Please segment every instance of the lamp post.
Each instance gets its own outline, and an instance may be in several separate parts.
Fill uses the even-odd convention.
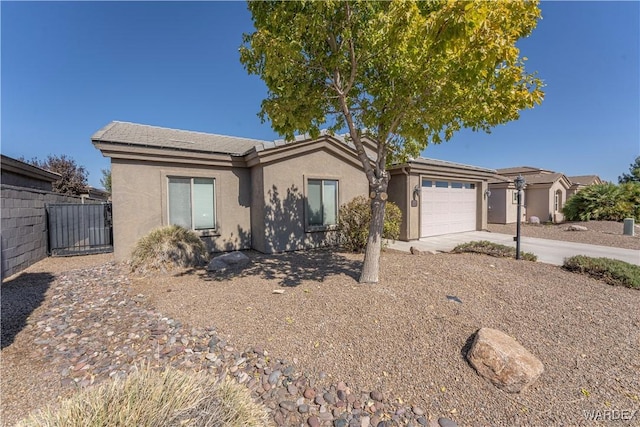
[[[524,177],[522,175],[518,175],[514,181],[517,192],[517,218],[516,243],[516,260],[520,260],[520,248],[521,226],[521,213],[522,197],[522,193],[524,186],[526,182]]]

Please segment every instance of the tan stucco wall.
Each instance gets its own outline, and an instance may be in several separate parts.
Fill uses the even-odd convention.
[[[251,188],[252,192],[251,197],[252,203],[250,217],[251,221],[252,239],[251,247],[265,253],[265,233],[259,231],[264,228],[265,218],[265,213],[263,167],[260,164],[251,168]]]
[[[339,206],[359,195],[368,195],[368,181],[361,168],[357,164],[341,159],[336,159],[336,154],[320,147],[301,156],[284,158],[262,165],[263,193],[259,202],[254,196],[254,207],[260,204],[264,207],[261,215],[254,214],[254,220],[263,222],[260,229],[264,229],[263,236],[257,236],[258,228],[254,227],[254,249],[264,252],[282,252],[330,245],[334,243],[336,235],[335,231],[310,231],[305,228],[305,207],[306,179],[338,179],[338,190]],[[254,172],[254,182],[259,181],[258,174]]]
[[[409,230],[408,226],[408,222],[411,209],[410,203],[411,195],[408,191],[408,184],[410,179],[409,175],[404,173],[400,170],[396,171],[393,171],[389,182],[388,189],[389,201],[395,203],[400,209],[402,213],[402,220],[399,239],[404,241],[409,240],[408,235]]]
[[[533,188],[529,187],[525,189],[525,203],[527,211],[527,220],[528,222],[533,215],[539,218],[541,222],[545,222],[549,220],[549,215],[551,211],[552,207],[549,197],[550,192],[548,188]]]
[[[509,190],[505,188],[491,188],[491,194],[488,200],[488,222],[496,224],[507,224],[507,204],[506,202],[507,198],[507,194]]]
[[[502,224],[516,223],[517,219],[517,203],[513,203],[513,197],[518,191],[512,188],[498,188],[490,186],[491,195],[489,199],[488,220],[489,223]],[[521,211],[522,221],[526,221],[527,216],[525,196],[527,194],[523,191],[522,198],[523,196]]]
[[[488,199],[485,195],[485,193],[488,189],[488,181],[477,181],[476,183],[477,199],[477,217],[476,215],[477,230],[486,230],[488,226],[488,214],[487,209]]]
[[[408,226],[407,240],[415,240],[420,238],[420,219],[421,199],[419,192],[415,199],[418,201],[417,206],[409,208],[409,218],[407,222]],[[410,175],[409,182],[409,188],[412,189],[416,187],[421,188],[421,179],[420,174],[415,174]]]
[[[559,180],[549,187],[527,187],[525,190],[525,204],[527,208],[527,221],[532,216],[537,216],[543,223],[551,219],[555,222],[561,222],[565,219],[561,211],[566,201],[566,189]],[[555,192],[559,190],[562,198],[559,211],[555,212]]]
[[[168,224],[167,203],[167,176],[200,177],[208,177],[215,178],[215,188],[217,231],[210,236],[202,237],[211,251],[219,251],[249,248],[251,243],[250,212],[251,195],[250,172],[247,168],[233,168],[180,165],[165,163],[112,159],[112,188],[114,235],[114,253],[117,260],[128,259],[137,240],[153,229]]]

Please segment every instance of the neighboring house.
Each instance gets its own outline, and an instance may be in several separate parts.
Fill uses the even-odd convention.
[[[488,214],[488,223],[503,224],[515,223],[517,220],[517,191],[515,185],[514,180],[500,175],[497,175],[489,181]],[[523,191],[522,207],[521,210],[521,220],[526,222],[526,213],[524,193]]]
[[[92,135],[92,142],[111,162],[115,257],[120,260],[128,258],[137,240],[156,227],[177,224],[196,231],[212,251],[253,249],[266,253],[289,251],[330,245],[336,242],[339,206],[359,195],[369,195],[368,183],[353,145],[343,137],[325,134],[314,140],[303,136],[291,142],[277,141],[273,142],[179,130],[115,121]],[[389,199],[399,205],[403,215],[400,239],[409,240],[431,235],[463,231],[485,229],[487,225],[485,192],[494,170],[429,159],[419,158],[390,168]],[[365,141],[367,150],[373,151],[374,145]]]
[[[80,196],[83,200],[88,199],[95,200],[99,200],[105,202],[110,201],[110,194],[108,191],[100,189],[90,186],[86,186],[84,192]]]
[[[499,177],[494,178],[489,185],[491,195],[489,199],[489,223],[512,223],[517,221],[517,193],[513,181],[519,174],[525,178],[525,183],[523,203],[523,219],[529,219],[533,216],[538,217],[542,222],[549,221],[558,223],[564,220],[562,209],[570,193],[572,183],[564,174],[544,169],[527,166],[497,169]]]
[[[51,192],[53,187],[53,183],[62,177],[58,174],[32,165],[22,161],[4,155],[0,155],[0,172],[1,174],[0,181],[3,185],[7,185],[24,188],[29,188]]]
[[[584,175],[582,176],[572,176],[568,177],[568,178],[572,184],[570,188],[567,193],[567,199],[574,195],[575,193],[584,188],[591,185],[602,184],[603,182],[598,175]]]

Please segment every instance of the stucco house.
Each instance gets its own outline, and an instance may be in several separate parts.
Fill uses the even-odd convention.
[[[497,169],[498,174],[489,183],[490,194],[488,219],[490,223],[512,223],[517,221],[517,193],[515,189],[514,180],[519,174],[525,178],[525,183],[522,214],[522,220],[528,220],[533,216],[537,217],[542,221],[562,222],[565,218],[561,210],[570,194],[570,190],[573,184],[564,174],[544,169],[527,166]]]
[[[593,185],[602,184],[603,182],[598,175],[583,175],[579,176],[569,176],[568,178],[572,184],[570,188],[567,192],[567,199],[574,195],[578,191],[588,186]]]
[[[329,245],[335,242],[340,206],[357,196],[368,194],[368,183],[352,144],[344,137],[325,134],[316,139],[302,136],[291,142],[279,141],[272,142],[114,121],[92,135],[92,142],[111,162],[114,239],[114,252],[117,259],[127,259],[136,241],[156,227],[171,224],[178,224],[196,231],[212,251],[253,249],[266,253],[282,252]],[[486,193],[489,179],[495,175],[495,170],[430,159],[419,158],[392,167],[388,195],[402,210],[403,218],[400,239],[409,240],[436,234],[485,229],[487,224]],[[374,149],[369,141],[366,149]]]

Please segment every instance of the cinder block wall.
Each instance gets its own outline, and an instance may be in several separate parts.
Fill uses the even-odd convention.
[[[0,188],[0,213],[1,275],[2,279],[14,274],[47,257],[47,230],[45,206],[48,203],[81,203],[81,198],[66,196],[42,190],[14,186],[2,184]]]

